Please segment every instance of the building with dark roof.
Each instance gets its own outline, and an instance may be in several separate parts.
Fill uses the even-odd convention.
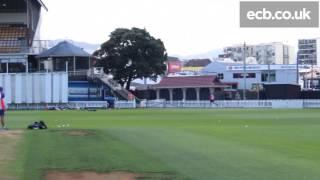
[[[161,80],[159,84],[153,85],[150,88],[156,91],[156,99],[177,100],[208,100],[211,93],[212,94],[216,94],[216,92],[223,92],[225,88],[230,88],[237,83],[223,83],[215,76],[182,76],[180,77],[165,77]]]
[[[79,47],[78,47],[67,41],[62,41],[55,46],[41,53],[36,57],[40,59],[40,63],[48,63],[51,65],[50,66],[46,68],[51,71],[70,71],[75,72],[81,70],[89,70],[92,64],[91,61],[91,55]]]
[[[211,63],[211,60],[209,59],[193,59],[189,60],[184,63],[184,67],[204,67]]]

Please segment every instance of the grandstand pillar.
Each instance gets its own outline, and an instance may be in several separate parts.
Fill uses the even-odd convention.
[[[74,55],[73,60],[73,69],[75,75],[76,69],[76,57]]]
[[[173,89],[168,89],[169,91],[169,100],[172,101],[173,101]]]
[[[200,99],[200,88],[195,88],[196,92],[196,97],[198,102]]]
[[[67,74],[69,70],[68,69],[68,62],[67,60],[65,64],[67,65],[65,65]]]
[[[186,91],[187,89],[186,88],[182,88],[183,97],[183,101],[187,100],[186,99]]]
[[[88,60],[88,69],[92,68],[91,67],[91,61],[90,63],[91,59],[89,55]]]
[[[156,99],[160,99],[160,89],[156,89]]]
[[[214,94],[214,90],[215,92],[214,88],[209,88],[210,91],[210,95]]]
[[[30,72],[29,71],[28,60],[26,60],[26,73]]]

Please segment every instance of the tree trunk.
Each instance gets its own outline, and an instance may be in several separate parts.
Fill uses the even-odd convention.
[[[118,82],[123,89],[124,85],[124,82],[120,80],[119,82],[118,80]]]
[[[132,79],[131,74],[128,78],[126,85],[126,90],[130,90],[131,83]]]
[[[128,79],[126,86],[126,90],[130,90],[131,82],[131,78],[129,81]]]

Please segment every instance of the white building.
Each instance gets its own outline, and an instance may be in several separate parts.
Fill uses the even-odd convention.
[[[243,50],[244,46],[242,45],[236,45],[232,46],[229,46],[224,48],[223,50],[224,54],[218,56],[221,58],[224,58],[231,59],[236,62],[242,62],[243,56]],[[246,45],[246,56],[249,57],[254,57],[255,55],[254,47],[250,45]]]
[[[293,47],[279,42],[272,42],[274,43],[269,43],[253,45],[246,45],[246,57],[250,57],[255,58],[258,64],[294,64],[296,59],[296,54]],[[236,45],[234,46],[225,47],[224,49],[224,53],[223,57],[227,57],[232,59],[237,62],[242,62],[243,56],[243,45]]]
[[[314,65],[320,65],[320,38],[315,38],[313,39],[300,39],[298,42],[298,49],[299,47],[298,54],[298,62],[299,64]]]
[[[296,65],[270,65],[248,64],[246,67],[246,86],[244,79],[244,67],[242,63],[227,63],[214,61],[203,69],[201,73],[204,75],[217,75],[222,82],[226,83],[230,83],[237,82],[238,84],[238,89],[253,89],[257,87],[257,85],[265,84],[269,83],[276,84],[297,84],[297,69]],[[302,79],[299,78],[299,84],[303,85]],[[304,67],[300,66],[299,71],[304,68],[311,68],[309,67]]]

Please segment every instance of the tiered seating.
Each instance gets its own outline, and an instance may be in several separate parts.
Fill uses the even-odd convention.
[[[3,39],[12,39],[21,37],[25,37],[27,33],[27,28],[22,26],[23,27],[16,27],[12,26],[14,27],[9,26],[7,27],[3,26],[1,27],[0,25],[0,38]]]
[[[18,26],[0,25],[0,53],[18,53],[22,51],[22,49],[26,47],[27,45],[27,27],[23,26]]]

